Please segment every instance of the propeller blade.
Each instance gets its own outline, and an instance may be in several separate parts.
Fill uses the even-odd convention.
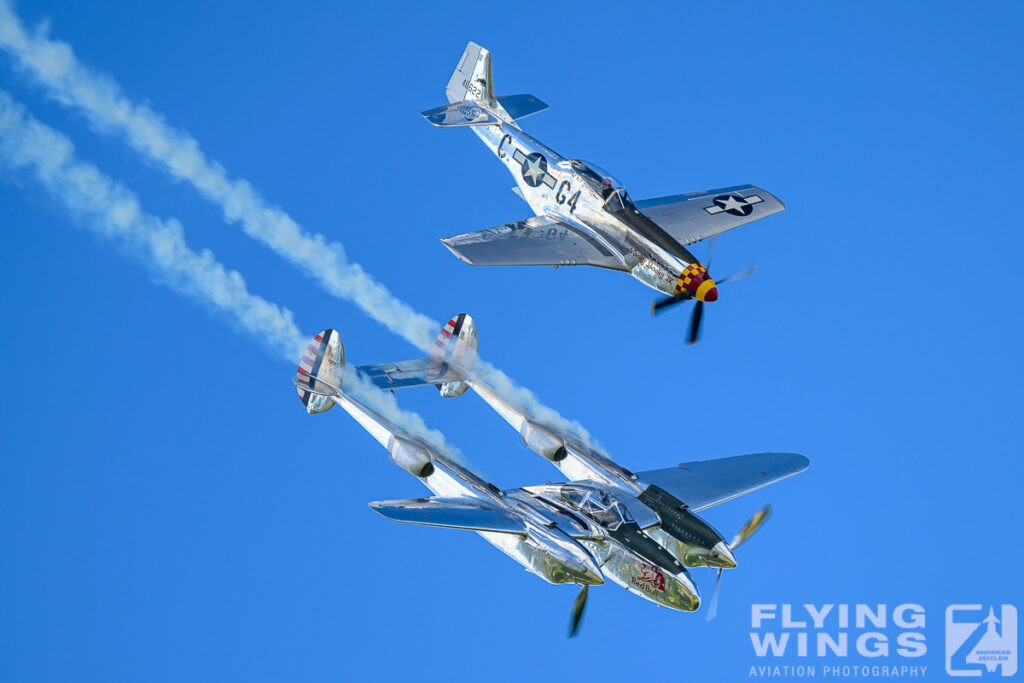
[[[700,335],[700,330],[703,313],[704,301],[697,301],[692,314],[687,344],[691,345],[699,341]]]
[[[652,309],[651,307],[652,316],[657,314],[667,307],[686,301],[688,301],[693,297],[689,296],[678,295],[663,298],[652,303]]]
[[[589,585],[584,584],[579,592],[575,601],[568,637],[575,637],[577,633],[586,603],[589,589]]]
[[[713,259],[721,233],[714,236],[708,241],[708,245],[704,264],[705,268],[710,272],[711,263]]]
[[[752,264],[746,268],[727,277],[716,281],[717,286],[727,283],[743,279],[753,274],[756,269],[756,264]]]
[[[706,618],[706,621],[710,621],[716,618],[719,595],[720,585],[723,570],[719,567],[717,574],[713,591]]]
[[[772,509],[770,505],[766,505],[755,513],[737,533],[732,541],[729,545],[730,549],[735,550],[753,535],[772,514]]]

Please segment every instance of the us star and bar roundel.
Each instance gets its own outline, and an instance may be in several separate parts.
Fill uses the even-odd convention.
[[[759,196],[755,194],[745,198],[736,194],[719,195],[714,198],[714,205],[704,208],[707,213],[713,215],[723,212],[723,211],[736,216],[748,216],[752,213],[754,204],[760,203],[764,200]]]

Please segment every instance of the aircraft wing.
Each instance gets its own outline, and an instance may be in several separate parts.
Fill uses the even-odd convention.
[[[394,389],[432,384],[437,385],[467,379],[471,374],[449,361],[428,357],[418,359],[355,367],[356,371],[368,379],[376,386],[383,389]]]
[[[777,197],[751,184],[637,201],[635,205],[683,246],[689,245],[784,210],[785,206]]]
[[[526,535],[527,531],[522,521],[507,512],[480,500],[465,498],[452,498],[430,497],[409,499],[371,502],[369,505],[374,511],[391,520],[406,523],[489,532],[493,532]]]
[[[624,270],[625,266],[617,253],[594,236],[574,226],[543,216],[532,218],[478,231],[441,239],[442,243],[462,261],[471,265],[494,266],[539,266],[588,265],[613,269]]]
[[[808,467],[809,461],[805,456],[793,453],[758,453],[704,461],[684,463],[676,467],[637,472],[637,476],[640,481],[655,485],[670,493],[694,511],[700,510],[732,499],[803,471]]]

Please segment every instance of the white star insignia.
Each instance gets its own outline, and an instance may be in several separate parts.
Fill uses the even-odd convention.
[[[722,206],[723,209],[727,211],[732,210],[740,210],[747,205],[745,201],[738,201],[736,197],[729,196],[726,202]]]
[[[542,168],[539,159],[534,158],[529,160],[527,163],[527,170],[524,174],[524,178],[530,178],[533,183],[539,183],[540,179],[545,175],[545,171]]]
[[[758,195],[755,194],[745,198],[728,195],[724,199],[720,196],[716,197],[713,204],[704,208],[707,213],[713,215],[728,211],[737,211],[744,215],[753,210],[746,207],[765,201]]]

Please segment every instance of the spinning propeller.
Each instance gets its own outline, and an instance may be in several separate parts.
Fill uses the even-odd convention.
[[[699,287],[696,291],[683,290],[672,296],[666,297],[656,301],[652,305],[652,316],[670,306],[688,300],[697,299],[690,321],[687,344],[693,344],[699,341],[705,300],[711,302],[717,300],[717,286],[745,278],[753,274],[756,268],[756,263],[716,282],[712,280],[708,272],[716,249],[719,236],[715,235],[709,242],[704,267],[706,277],[703,282],[710,282],[712,287],[704,294]]]
[[[739,530],[729,544],[730,550],[735,550],[753,535],[772,514],[772,509],[770,505],[766,505],[755,513]],[[709,604],[706,620],[710,621],[716,617],[720,585],[723,570],[719,567],[716,577],[712,598]]]
[[[584,584],[578,594],[574,604],[573,612],[569,630],[569,637],[575,637],[577,633],[586,603],[588,595],[589,585]]]

